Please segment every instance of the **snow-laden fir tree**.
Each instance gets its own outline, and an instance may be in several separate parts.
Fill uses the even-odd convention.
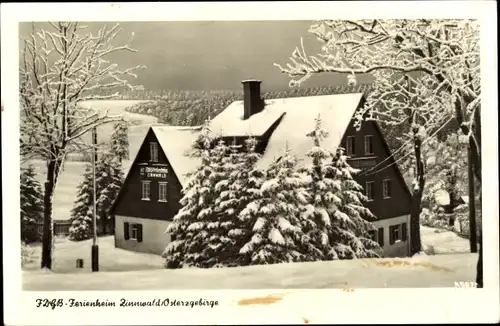
[[[129,148],[128,131],[128,127],[127,123],[123,121],[115,124],[114,127],[113,132],[111,136],[110,143],[110,152],[120,163],[124,160],[129,160]]]
[[[33,166],[29,165],[28,167],[21,169],[20,182],[21,234],[21,240],[26,243],[34,242],[40,240],[37,231],[37,224],[42,223],[43,221],[43,192],[40,184],[36,179],[36,173]]]
[[[343,148],[338,148],[334,153],[332,163],[332,179],[341,181],[341,189],[338,195],[340,201],[332,215],[332,231],[330,241],[339,259],[371,258],[380,256],[376,253],[381,249],[379,245],[370,238],[369,231],[376,230],[371,221],[377,219],[365,205],[368,199],[363,193],[363,187],[356,182],[353,177],[359,170],[352,168],[348,163]]]
[[[202,246],[197,247],[193,245],[192,241],[197,232],[187,228],[192,224],[198,221],[200,215],[210,213],[205,209],[206,205],[210,200],[211,193],[214,185],[210,184],[209,178],[212,172],[212,168],[210,154],[210,149],[213,141],[211,137],[211,132],[208,119],[193,144],[194,151],[192,155],[200,159],[200,163],[195,171],[189,175],[189,180],[183,191],[184,196],[180,201],[181,207],[167,228],[165,233],[169,235],[172,241],[167,246],[163,254],[166,259],[165,268],[180,268],[190,264],[195,257],[196,253],[201,251]],[[186,263],[185,257],[189,253],[190,262]]]
[[[308,245],[304,243],[307,239],[302,232],[300,213],[306,203],[304,184],[304,177],[297,170],[297,160],[287,148],[279,159],[272,163],[266,172],[266,179],[260,189],[259,198],[249,204],[240,214],[242,221],[252,221],[252,237],[239,251],[248,262],[253,265],[281,263],[304,261],[306,258],[301,249]]]
[[[93,211],[93,174],[91,165],[87,163],[83,178],[78,188],[77,197],[71,212],[71,218],[72,224],[69,230],[69,239],[73,241],[80,241],[90,239],[93,233],[93,221],[92,217]]]
[[[224,158],[223,167],[227,172],[224,179],[218,182],[216,186],[216,190],[218,194],[215,204],[214,211],[217,217],[218,228],[209,230],[211,237],[209,238],[211,255],[217,259],[217,264],[221,266],[237,266],[246,265],[250,262],[244,260],[244,256],[239,254],[239,250],[244,244],[250,240],[252,224],[250,220],[241,220],[239,217],[240,212],[250,203],[258,198],[263,179],[264,173],[255,166],[260,156],[255,150],[258,141],[254,138],[250,137],[245,142],[245,146],[242,151],[240,146],[234,145],[230,146],[230,153]]]
[[[96,196],[97,200],[97,215],[98,223],[100,223],[100,227],[101,233],[106,233],[107,228],[112,221],[109,219],[108,210],[117,197],[121,187],[123,184],[124,177],[121,165],[120,158],[115,156],[113,153],[104,153],[99,160],[96,169],[96,180],[97,192]]]
[[[310,260],[332,260],[340,258],[336,251],[336,247],[332,246],[334,226],[331,222],[338,216],[335,213],[341,203],[339,196],[341,191],[341,180],[332,177],[334,173],[332,162],[333,157],[332,153],[321,146],[325,138],[328,137],[328,131],[322,128],[322,123],[319,114],[315,121],[315,129],[306,135],[312,140],[313,146],[306,155],[311,159],[312,163],[305,167],[303,172],[308,179],[307,190],[308,194],[307,198],[308,202],[303,213],[303,231],[310,240],[305,249],[307,255]]]
[[[203,206],[198,215],[196,220],[187,227],[187,231],[193,233],[192,239],[187,245],[184,260],[187,265],[191,266],[207,268],[222,265],[224,260],[227,256],[231,255],[231,251],[228,252],[224,249],[229,249],[231,245],[231,240],[228,236],[227,224],[222,214],[218,214],[216,210],[216,203],[222,192],[227,191],[229,183],[228,183],[231,172],[238,167],[229,160],[230,149],[223,140],[219,140],[214,148],[210,150],[208,158],[208,163],[211,170],[206,180],[206,185],[209,191],[204,194],[204,201]]]

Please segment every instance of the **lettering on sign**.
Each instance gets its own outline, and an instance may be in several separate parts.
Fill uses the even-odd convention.
[[[140,173],[141,177],[159,179],[166,179],[168,174],[168,169],[164,167],[141,167]]]
[[[354,168],[370,168],[376,165],[376,161],[375,158],[371,158],[373,159],[354,159],[348,160],[349,165]]]

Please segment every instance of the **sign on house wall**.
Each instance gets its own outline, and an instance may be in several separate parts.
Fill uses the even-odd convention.
[[[168,174],[168,169],[165,167],[141,167],[140,174],[141,172],[141,177],[145,178],[160,179],[166,179]]]
[[[349,159],[348,162],[351,167],[360,169],[363,168],[370,168],[376,165],[376,161],[375,158],[371,158],[367,159]]]

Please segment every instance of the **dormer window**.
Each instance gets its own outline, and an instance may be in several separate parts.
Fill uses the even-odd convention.
[[[150,142],[150,161],[153,162],[158,162],[158,144],[155,142]]]

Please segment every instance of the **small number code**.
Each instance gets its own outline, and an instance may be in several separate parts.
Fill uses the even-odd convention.
[[[457,288],[477,288],[477,283],[472,281],[457,281],[459,282],[454,282],[454,287]]]

